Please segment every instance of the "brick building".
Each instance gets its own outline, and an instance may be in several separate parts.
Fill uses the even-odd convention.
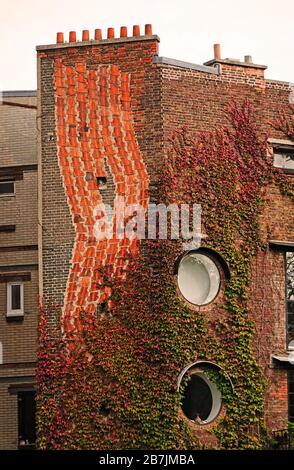
[[[0,163],[0,266],[0,378],[0,449],[17,449],[19,446],[33,444],[35,440],[34,421],[34,394],[38,301],[37,194],[37,157],[36,134],[36,91],[31,91],[3,92],[0,110],[0,144],[1,150]]]
[[[110,266],[114,285],[128,272],[125,256],[137,257],[140,250],[140,243],[126,239],[105,241],[95,239],[96,207],[101,203],[113,205],[123,195],[127,204],[137,204],[146,209],[148,202],[158,201],[162,173],[170,137],[174,130],[186,124],[191,134],[218,129],[225,124],[227,106],[234,100],[239,103],[248,99],[255,109],[256,122],[261,132],[269,134],[268,149],[272,165],[280,168],[288,182],[292,185],[294,143],[280,130],[274,130],[271,124],[283,107],[287,111],[292,90],[289,83],[264,79],[265,66],[254,64],[250,56],[244,57],[244,62],[234,59],[222,59],[219,48],[215,46],[215,57],[202,66],[158,56],[159,38],[152,34],[150,25],[146,25],[145,34],[141,36],[139,27],[134,27],[133,36],[128,36],[126,28],[122,27],[118,38],[110,27],[106,39],[102,39],[101,30],[95,30],[95,39],[90,39],[88,30],[83,32],[82,41],[77,41],[75,32],[70,33],[69,42],[64,42],[63,33],[57,33],[57,44],[38,46],[38,128],[41,133],[38,159],[40,171],[39,198],[39,219],[42,229],[39,240],[40,264],[39,288],[44,304],[62,308],[62,331],[71,337],[78,335],[82,326],[78,317],[82,311],[91,317],[109,307],[110,290],[102,284],[98,268]],[[293,334],[293,294],[292,290],[294,237],[293,202],[274,185],[268,184],[263,195],[264,203],[259,219],[259,228],[263,249],[258,250],[251,264],[251,279],[248,297],[249,317],[254,322],[253,355],[266,379],[264,417],[268,431],[285,429],[289,420],[293,421],[293,367],[291,357]],[[221,427],[226,414],[225,398],[210,375],[224,371],[231,387],[238,390],[240,384],[226,372],[230,358],[208,348],[206,354],[190,354],[190,359],[173,366],[174,394],[189,375],[190,380],[183,392],[183,402],[179,417],[204,446],[218,446],[217,440],[210,431],[216,425]],[[175,260],[177,295],[193,317],[197,311],[209,319],[222,318],[225,287],[229,281],[232,269],[229,261],[221,252],[206,245],[204,237],[200,251],[184,252]],[[2,267],[4,303],[8,283],[33,280],[37,261],[30,256],[36,252],[37,241],[32,237],[9,243],[6,231],[4,246],[25,245],[26,252],[21,252],[21,260],[12,261],[12,254],[5,247],[3,255],[10,256]],[[26,352],[20,352],[19,358],[27,368],[21,371],[12,368],[13,374],[3,367],[6,399],[13,401],[16,414],[16,397],[22,390],[32,392],[34,349],[36,326],[34,322]],[[30,175],[36,177],[36,161],[27,160],[22,172],[23,180],[15,178],[15,188]],[[4,448],[16,446],[16,419],[13,423],[10,440],[3,444]],[[25,321],[35,317],[32,306],[32,316],[23,315],[23,323],[8,323],[4,314],[5,328],[25,326]],[[252,434],[260,434],[253,419]],[[10,362],[17,362],[14,348]],[[103,413],[103,423],[112,419]],[[4,225],[14,225],[10,217]],[[18,375],[12,385],[10,375]],[[2,340],[5,361],[5,336]],[[29,265],[24,268],[24,255]],[[36,222],[29,227],[37,230]],[[204,233],[207,220],[203,220]]]
[[[90,314],[107,300],[108,292],[97,286],[96,269],[102,265],[113,264],[112,276],[119,279],[122,249],[132,251],[130,242],[93,245],[94,210],[97,203],[112,203],[118,195],[124,195],[128,203],[147,204],[148,194],[156,201],[157,187],[170,134],[184,124],[193,132],[212,130],[224,124],[224,111],[231,100],[249,99],[256,111],[256,120],[263,132],[270,134],[269,151],[272,156],[272,165],[283,168],[291,184],[293,171],[293,143],[280,131],[273,130],[270,123],[278,114],[281,106],[288,107],[291,88],[289,84],[264,78],[265,66],[254,64],[250,56],[246,56],[244,61],[221,58],[219,47],[215,45],[215,58],[202,66],[158,56],[158,40],[147,24],[144,37],[135,26],[133,36],[128,37],[124,27],[119,38],[114,38],[114,32],[110,27],[107,39],[101,39],[101,30],[95,30],[95,40],[89,39],[89,33],[84,30],[82,42],[77,42],[75,32],[70,33],[69,42],[64,42],[62,33],[58,33],[57,44],[37,47],[38,59],[42,143],[39,156],[42,167],[42,293],[45,302],[63,305],[64,328],[69,332],[79,330],[78,313],[83,310]],[[252,279],[249,298],[250,314],[256,325],[255,356],[267,380],[265,396],[265,423],[271,431],[287,428],[288,419],[293,420],[293,374],[290,349],[293,308],[290,293],[287,303],[286,292],[286,258],[290,264],[294,243],[293,202],[272,185],[266,189],[265,204],[259,222],[263,241],[267,248],[258,252],[252,264]],[[215,364],[214,355],[210,353],[203,362],[197,357],[180,371],[175,369],[175,381],[182,379],[187,372],[196,370],[183,406],[184,417],[204,445],[212,445],[207,429],[222,416],[220,394],[205,376],[205,361],[211,367],[221,368],[222,364]],[[189,283],[189,254],[185,253],[184,261],[178,273],[179,288],[192,310],[196,305],[209,316],[218,308],[218,300],[205,302],[192,298],[181,284]],[[207,393],[200,424],[195,426],[191,394],[199,397],[198,393]],[[205,269],[211,274],[217,264],[217,256],[204,251],[203,255],[211,261],[198,260],[202,266],[212,261],[215,265]],[[209,283],[224,283],[211,278]]]
[[[42,141],[39,158],[42,165],[42,292],[44,301],[63,306],[63,327],[68,333],[79,330],[78,313],[83,310],[90,314],[107,301],[109,291],[97,287],[97,267],[109,264],[113,266],[112,275],[119,280],[122,248],[132,253],[131,242],[93,243],[94,211],[97,203],[113,203],[118,195],[124,195],[128,203],[147,204],[148,194],[155,201],[169,137],[174,130],[184,125],[192,132],[212,130],[224,124],[226,106],[233,100],[239,102],[247,98],[255,106],[257,123],[262,132],[270,134],[269,149],[273,166],[282,167],[291,185],[293,174],[293,160],[294,144],[280,131],[273,130],[270,123],[276,118],[281,108],[288,109],[291,87],[289,83],[264,79],[265,66],[255,64],[249,55],[243,61],[221,58],[219,46],[215,45],[215,57],[203,66],[158,56],[158,39],[147,24],[143,37],[136,26],[130,38],[122,27],[120,37],[115,37],[113,29],[109,27],[107,39],[102,39],[100,30],[95,30],[95,39],[89,39],[89,32],[84,30],[82,41],[77,41],[75,32],[70,33],[69,42],[64,42],[63,33],[58,33],[56,44],[37,47]],[[286,292],[286,259],[291,264],[294,240],[293,202],[272,185],[266,188],[264,207],[259,221],[262,240],[267,249],[259,250],[252,263],[252,279],[249,298],[250,316],[255,323],[254,354],[267,380],[265,396],[265,422],[270,431],[286,428],[288,420],[293,420],[293,369],[289,344],[293,334],[293,296]],[[175,383],[191,372],[192,380],[190,389],[186,391],[182,417],[204,445],[216,445],[206,430],[223,417],[225,410],[220,411],[222,396],[205,374],[206,367],[220,369],[223,364],[216,364],[212,352],[200,361],[198,357],[174,371]],[[220,309],[225,275],[218,280],[216,265],[220,271],[226,271],[226,260],[217,260],[217,253],[206,251],[202,242],[203,258],[197,261],[211,274],[210,286],[220,290],[220,294],[212,293],[209,302],[193,299],[194,294],[184,288],[197,273],[189,272],[189,253],[185,253],[178,272],[178,286],[192,311],[196,304],[208,317]],[[191,394],[198,397],[206,393],[206,400],[200,413],[201,422],[196,425]],[[288,268],[288,284],[293,279]]]

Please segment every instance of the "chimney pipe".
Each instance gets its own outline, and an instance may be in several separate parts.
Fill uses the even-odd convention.
[[[72,42],[76,42],[76,32],[74,31],[70,31],[69,34],[69,40],[70,44]]]
[[[214,59],[217,60],[221,60],[221,48],[220,44],[214,44]]]
[[[64,43],[64,36],[63,32],[57,32],[57,37],[56,42],[59,43]]]
[[[133,28],[133,36],[140,36],[140,26],[138,25],[134,25]]]
[[[95,29],[95,40],[101,40],[102,38],[102,30],[100,29]]]
[[[127,37],[127,27],[125,26],[121,26],[120,31],[120,36],[121,38],[126,37]]]
[[[248,64],[252,64],[252,56],[248,55],[247,55],[245,56],[244,57],[244,62]]]
[[[150,24],[146,24],[145,27],[145,35],[147,36],[152,35],[152,25]]]
[[[108,28],[107,33],[107,38],[109,39],[113,39],[115,36],[114,32],[114,28]]]
[[[82,33],[82,40],[85,41],[89,41],[89,30],[83,30]]]

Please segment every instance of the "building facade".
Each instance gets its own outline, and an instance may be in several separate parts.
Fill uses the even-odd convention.
[[[0,195],[1,213],[0,240],[0,300],[3,316],[0,331],[1,411],[0,446],[6,450],[34,444],[34,407],[38,285],[43,307],[56,331],[59,343],[52,344],[51,330],[41,332],[39,364],[39,447],[44,448],[189,448],[194,447],[261,448],[270,433],[285,429],[294,418],[293,385],[293,262],[294,240],[293,200],[293,142],[291,98],[293,91],[289,83],[265,79],[263,65],[254,64],[248,55],[243,61],[221,58],[220,47],[214,46],[214,59],[201,66],[159,56],[159,39],[147,24],[143,36],[135,25],[131,37],[123,26],[118,38],[110,27],[105,40],[97,28],[93,40],[85,30],[79,42],[72,31],[67,43],[60,32],[54,45],[38,46],[38,105],[37,128],[40,133],[37,159],[36,128],[36,95],[29,92],[4,94],[1,110],[1,140]],[[201,246],[185,245],[182,240],[151,240],[117,234],[106,237],[108,226],[117,225],[118,213],[105,218],[105,205],[111,209],[125,206],[124,224],[140,210],[146,211],[151,203],[202,205]],[[37,218],[37,160],[39,173]]]
[[[35,375],[37,340],[38,296],[37,185],[36,107],[36,91],[18,91],[16,92],[3,92],[0,110],[0,140],[1,144],[0,169],[0,305],[1,312],[0,323],[0,450],[13,450],[24,447],[28,448],[35,443]]]
[[[89,39],[89,32],[84,30],[82,41],[77,41],[75,32],[70,33],[69,42],[64,42],[63,33],[58,33],[56,45],[38,46],[38,78],[40,121],[42,141],[39,151],[39,161],[42,168],[42,262],[41,291],[44,305],[57,305],[61,312],[61,329],[70,342],[78,338],[83,328],[81,312],[92,319],[98,317],[98,335],[105,322],[104,310],[116,318],[113,296],[116,285],[132,277],[132,270],[128,271],[129,259],[141,259],[144,243],[126,238],[98,239],[96,230],[103,204],[115,205],[122,196],[126,205],[136,204],[145,209],[150,202],[162,202],[163,174],[170,156],[171,135],[185,125],[191,137],[222,129],[227,125],[230,105],[234,102],[237,108],[231,112],[234,146],[223,142],[234,156],[240,182],[231,189],[239,196],[242,187],[243,206],[248,210],[252,187],[256,193],[263,184],[262,191],[255,200],[257,219],[252,208],[247,215],[233,210],[235,221],[244,218],[234,235],[235,240],[229,249],[221,226],[222,239],[211,229],[212,221],[217,220],[217,192],[206,208],[203,192],[190,198],[189,202],[205,204],[201,230],[203,235],[200,251],[181,249],[173,261],[175,269],[169,304],[161,291],[156,305],[151,297],[146,301],[154,314],[175,316],[175,302],[180,302],[191,322],[203,321],[206,326],[206,348],[170,353],[163,337],[158,332],[162,361],[170,354],[173,359],[169,369],[174,381],[173,398],[183,386],[178,419],[203,446],[252,447],[261,445],[264,426],[270,432],[287,428],[288,420],[293,421],[293,366],[291,357],[293,328],[293,302],[291,265],[294,242],[293,199],[293,140],[282,125],[274,124],[281,113],[291,122],[291,85],[264,78],[265,66],[254,64],[248,55],[243,61],[221,58],[219,46],[215,45],[215,57],[202,66],[158,56],[159,38],[152,34],[150,25],[146,25],[144,36],[136,25],[130,37],[123,26],[119,38],[110,27],[107,39],[102,39],[101,30],[95,30],[95,39]],[[193,163],[183,172],[175,167],[170,183],[179,196],[177,202],[186,202],[191,185],[182,193],[178,188],[184,177],[200,186],[201,169],[194,158],[194,173],[200,172],[197,180],[193,180]],[[235,298],[238,281],[241,277],[233,252],[245,263],[251,260],[243,291]],[[165,410],[155,411],[151,401],[148,408],[154,411],[153,431],[142,445],[155,446],[156,420],[160,419],[164,429]],[[193,161],[184,134],[173,137],[175,151]],[[211,376],[223,373],[231,391],[227,402],[222,387]],[[115,444],[104,437],[100,441],[100,447],[140,445],[119,439]],[[225,193],[236,173],[224,174],[219,194]],[[142,283],[155,293],[160,281],[152,275]],[[245,253],[254,236],[248,220],[253,221],[260,241]],[[205,186],[208,195],[219,177],[212,173]],[[101,268],[108,269],[108,280],[112,280],[112,288],[102,280]],[[104,369],[104,376],[120,382],[110,367]],[[226,427],[231,428],[234,439],[220,437]],[[249,124],[247,105],[254,110],[254,126]],[[219,141],[216,136],[211,158],[215,160]],[[109,415],[101,417],[111,428],[112,414],[109,410]],[[156,253],[147,262],[153,274]],[[53,445],[43,429],[41,433],[47,446]],[[140,294],[134,294],[134,303],[143,306]],[[226,161],[222,155],[217,173],[221,173]],[[207,137],[198,148],[199,154],[207,145]],[[227,326],[230,346],[225,349]],[[261,140],[266,134],[268,138],[264,148]],[[56,415],[61,405],[55,399]],[[143,338],[135,351],[141,351]],[[89,361],[94,361],[92,353],[88,351]],[[277,169],[279,176],[268,176]],[[79,446],[73,437],[72,446]],[[132,317],[130,304],[126,309]],[[202,299],[202,289],[208,291]],[[185,316],[176,320],[181,324]],[[158,390],[158,404],[162,400]],[[244,413],[244,427],[240,417]],[[138,423],[138,432],[144,433]]]

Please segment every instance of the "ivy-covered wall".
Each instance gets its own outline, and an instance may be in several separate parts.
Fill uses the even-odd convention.
[[[168,202],[201,202],[205,245],[213,248],[224,257],[230,266],[231,280],[226,282],[223,303],[217,307],[224,311],[220,321],[216,312],[214,317],[188,307],[178,294],[174,273],[174,263],[183,250],[180,241],[145,241],[139,256],[129,260],[130,268],[125,281],[113,284],[105,271],[105,284],[112,289],[111,306],[108,314],[94,320],[82,315],[84,345],[69,354],[66,339],[60,335],[58,311],[56,314],[57,328],[51,331],[52,323],[46,321],[53,313],[43,311],[40,331],[39,392],[39,448],[197,448],[197,431],[192,431],[186,421],[179,413],[180,395],[176,389],[176,377],[184,367],[197,359],[212,360],[224,368],[234,384],[233,390],[226,382],[218,384],[223,393],[225,415],[210,430],[218,439],[218,446],[228,448],[260,448],[266,431],[264,421],[264,401],[266,380],[254,354],[253,343],[255,328],[248,311],[248,296],[252,260],[259,250],[266,249],[260,238],[258,220],[264,204],[262,196],[264,186],[275,184],[284,188],[284,176],[273,170],[271,157],[266,157],[266,141],[259,133],[254,121],[254,111],[247,101],[240,106],[233,103],[229,110],[233,130],[225,128],[217,132],[193,137],[185,131],[175,132],[171,140],[166,172],[162,177],[162,189],[161,200]],[[153,266],[157,267],[155,276],[150,275]]]
[[[286,408],[287,396],[286,373],[269,369],[272,346],[284,347],[284,325],[279,325],[282,314],[283,259],[279,258],[279,270],[275,272],[279,287],[276,292],[267,281],[273,273],[275,257],[268,250],[268,241],[275,230],[293,240],[290,222],[279,230],[275,227],[293,210],[293,184],[288,177],[273,167],[273,160],[267,144],[267,130],[271,129],[276,137],[285,138],[285,124],[290,118],[289,110],[274,123],[270,97],[274,98],[274,109],[284,106],[288,91],[285,85],[267,85],[261,72],[235,75],[232,83],[229,73],[217,76],[199,71],[186,73],[193,86],[187,90],[190,102],[176,75],[181,71],[172,67],[168,70],[152,62],[157,48],[157,38],[151,37],[147,39],[80,47],[72,45],[39,52],[41,83],[43,188],[43,236],[44,302],[40,313],[37,416],[39,449],[186,449],[208,447],[249,449],[262,447],[268,430],[287,423]],[[179,293],[175,268],[178,257],[183,254],[182,240],[141,240],[119,251],[119,277],[111,242],[95,257],[83,246],[94,243],[91,230],[93,219],[88,210],[83,177],[88,191],[95,191],[97,201],[103,192],[94,184],[90,187],[89,172],[95,179],[103,166],[103,158],[112,172],[116,195],[119,193],[119,176],[127,177],[124,183],[138,188],[127,192],[137,200],[146,200],[147,179],[152,200],[168,204],[197,203],[202,207],[202,245],[214,250],[223,257],[230,269],[230,280],[223,275],[219,295],[211,304],[200,308],[188,304]],[[199,361],[212,361],[223,371],[212,369],[206,371],[222,392],[223,408],[217,419],[207,426],[189,422],[181,411],[183,387],[178,391],[177,380],[180,373],[187,365]],[[177,80],[178,85],[171,110],[166,97]],[[126,156],[122,176],[117,166],[121,152]],[[111,70],[106,93],[99,94],[104,85],[106,70]],[[273,317],[272,300],[279,298],[278,315]],[[95,70],[102,64],[119,64],[100,69],[98,87]],[[70,258],[76,235],[82,239],[81,250],[77,244]],[[269,295],[261,297],[265,285]],[[136,174],[133,161],[127,162],[134,153]],[[71,184],[73,168],[76,184]],[[267,324],[267,335],[261,327]],[[138,181],[139,169],[144,173]],[[269,268],[261,270],[265,262]],[[275,401],[283,406],[275,408]]]

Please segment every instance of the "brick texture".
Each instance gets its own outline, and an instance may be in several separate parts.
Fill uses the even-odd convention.
[[[15,225],[15,231],[9,232],[0,232],[0,340],[2,344],[3,353],[0,368],[0,450],[6,449],[13,450],[18,448],[17,394],[10,395],[8,387],[12,384],[26,384],[29,376],[30,384],[34,376],[34,367],[36,360],[38,305],[38,268],[37,233],[38,229],[37,216],[37,159],[36,136],[36,93],[21,96],[10,92],[8,96],[3,95],[3,101],[11,103],[0,107],[0,144],[1,148],[0,163],[0,181],[2,172],[7,172],[5,178],[13,177],[15,168],[19,167],[18,176],[15,181],[15,195],[0,197],[0,225]],[[8,320],[6,316],[7,310],[7,281],[4,277],[10,273],[24,273],[29,273],[30,280],[24,280],[24,315],[22,319],[16,320]],[[23,105],[14,107],[13,103]]]
[[[270,124],[282,107],[288,104],[290,87],[287,83],[265,80],[263,68],[222,62],[219,74],[155,62],[154,57],[158,52],[157,36],[134,41],[123,40],[95,41],[90,43],[39,47],[40,74],[39,79],[42,140],[43,236],[44,301],[61,304],[66,315],[75,317],[81,306],[87,305],[91,313],[96,303],[105,299],[104,292],[98,293],[93,273],[97,266],[118,261],[121,245],[114,244],[91,246],[93,222],[90,209],[103,199],[103,191],[98,191],[92,179],[85,183],[85,173],[105,175],[111,180],[104,201],[113,201],[118,194],[126,195],[129,201],[147,201],[147,180],[151,200],[156,199],[156,190],[169,137],[174,129],[187,125],[192,133],[214,129],[226,124],[226,106],[233,100],[240,102],[248,98],[256,109],[256,122],[264,133],[276,138],[285,138],[282,134],[273,130]],[[266,396],[266,420],[270,429],[279,429],[287,426],[288,390],[287,392],[287,371],[274,369],[271,363],[271,354],[285,351],[285,259],[282,253],[266,250],[259,253],[252,266],[252,282],[250,292],[250,311],[256,325],[255,350],[257,358],[268,380]],[[276,188],[269,187],[265,195],[265,203],[260,219],[261,234],[266,245],[270,239],[294,241],[293,204],[279,193]],[[205,306],[205,311],[212,317],[218,314],[218,305]],[[204,437],[199,436],[205,445],[209,439],[202,433]],[[74,324],[70,318],[68,324]]]

